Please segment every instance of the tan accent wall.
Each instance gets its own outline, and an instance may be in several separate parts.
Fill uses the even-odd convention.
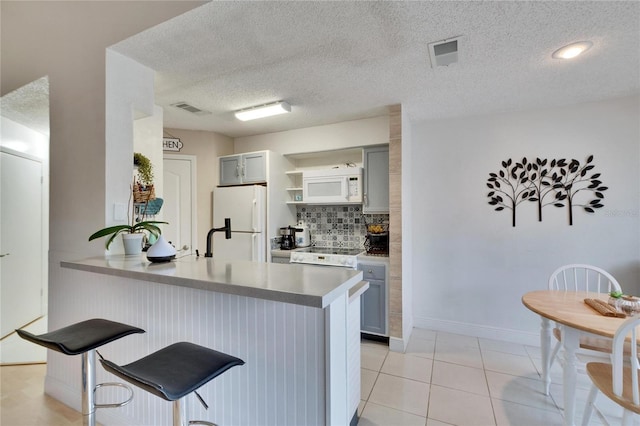
[[[390,215],[389,219],[390,245],[390,267],[389,276],[390,280],[389,297],[389,317],[390,337],[403,338],[402,301],[402,227],[401,219],[402,197],[401,174],[402,166],[401,162],[402,122],[400,105],[389,106],[389,187]]]

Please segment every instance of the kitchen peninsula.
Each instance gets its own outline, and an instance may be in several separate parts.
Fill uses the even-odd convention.
[[[189,341],[237,356],[247,362],[243,367],[231,370],[203,387],[199,392],[210,407],[207,412],[195,398],[190,401],[190,418],[203,419],[221,424],[246,425],[344,425],[354,421],[360,397],[360,344],[359,340],[360,296],[369,285],[362,280],[362,272],[345,268],[219,260],[188,256],[165,263],[152,264],[143,256],[113,256],[61,262],[61,272],[66,288],[54,305],[61,311],[55,315],[67,324],[98,316],[144,328],[148,333],[111,343],[99,351],[107,358],[117,363],[128,363],[174,342]],[[97,420],[104,424],[170,424],[171,404],[144,392],[136,390],[133,402],[119,410],[97,410]],[[80,399],[79,375],[75,376],[77,359],[50,352],[46,384],[47,393],[74,407]],[[98,391],[98,397],[111,401],[119,399],[106,388]],[[107,382],[115,379],[99,368],[97,382]]]

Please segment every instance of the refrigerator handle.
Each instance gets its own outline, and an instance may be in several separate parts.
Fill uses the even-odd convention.
[[[251,237],[252,241],[251,246],[252,250],[250,251],[252,252],[251,255],[252,256],[251,260],[255,262],[255,260],[256,262],[258,257],[257,253],[258,249],[257,244],[257,234],[253,233]]]
[[[257,232],[257,226],[258,222],[257,213],[257,199],[253,197],[252,204],[252,230],[253,232]]]

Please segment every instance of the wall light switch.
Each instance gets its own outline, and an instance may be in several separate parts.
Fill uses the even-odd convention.
[[[122,203],[114,203],[114,221],[126,221],[127,217],[127,205]]]

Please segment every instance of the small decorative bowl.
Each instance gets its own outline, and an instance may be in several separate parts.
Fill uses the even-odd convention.
[[[640,298],[633,296],[625,295],[619,300],[621,300],[619,308],[626,314],[630,316],[634,316],[640,314]]]

